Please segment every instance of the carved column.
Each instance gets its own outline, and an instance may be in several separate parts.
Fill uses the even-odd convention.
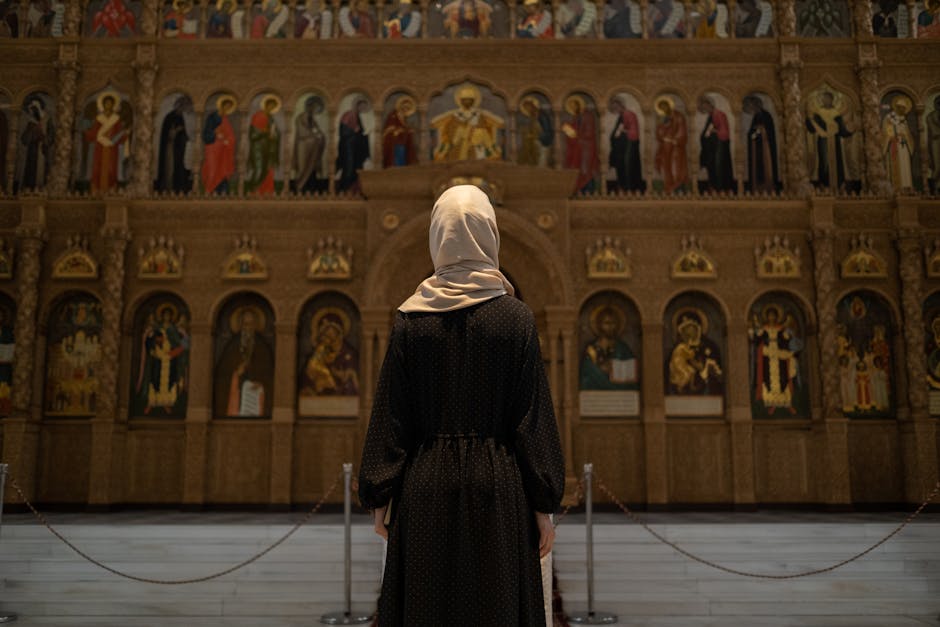
[[[516,34],[518,7],[519,2],[515,0],[508,0],[509,8],[509,39],[516,39]]]
[[[47,239],[44,206],[40,203],[24,204],[22,221],[16,231],[18,250],[16,261],[16,275],[17,281],[15,330],[16,334],[12,387],[12,415],[3,420],[3,461],[10,464],[10,472],[28,497],[33,497],[35,487],[34,476],[38,445],[38,417],[32,416],[33,385],[37,336],[37,308],[41,262],[41,253]],[[11,490],[7,490],[6,502],[21,502],[20,497]]]
[[[113,204],[109,201],[106,211],[106,221],[101,231],[105,252],[102,268],[103,297],[102,301],[101,358],[101,367],[98,373],[99,384],[96,416],[91,421],[91,444],[88,505],[92,507],[106,506],[115,500],[116,483],[119,478],[113,470],[115,457],[114,440],[119,428],[117,410],[119,393],[117,388],[125,269],[125,252],[130,239],[130,232],[127,226],[127,207],[123,204]]]
[[[777,9],[777,20],[776,29],[779,37],[792,37],[796,36],[796,23],[795,0],[781,0],[776,3]]]
[[[5,157],[6,171],[0,171],[0,190],[13,190],[13,183],[16,166],[14,158],[18,141],[8,141],[8,144]],[[7,120],[10,138],[15,138],[19,136],[19,118],[21,109],[16,107],[11,107],[7,113]]]
[[[63,27],[63,37],[77,37],[81,35],[82,25],[83,7],[84,3],[79,0],[67,0],[65,3],[65,9]]]
[[[159,10],[158,4],[158,0],[143,0],[141,10],[139,32],[142,37],[155,37],[157,34],[157,29],[158,19],[157,15]]]
[[[213,339],[209,322],[202,320],[193,320],[190,325],[190,373],[189,400],[185,423],[185,437],[183,467],[183,493],[182,502],[186,508],[198,508],[204,503],[206,488],[206,465],[212,407]]]
[[[872,10],[872,4],[870,0],[855,0],[851,7],[854,24],[854,33],[856,37],[873,37]]]
[[[156,63],[156,46],[152,44],[144,44],[137,47],[137,58],[133,64],[136,80],[135,109],[133,147],[133,182],[131,194],[137,197],[148,197],[153,178],[154,85],[158,67]]]
[[[271,450],[269,495],[271,506],[289,508],[291,494],[293,435],[295,418],[296,386],[295,370],[297,343],[297,330],[294,321],[278,321],[275,325],[276,338],[275,359],[274,403],[271,424]]]
[[[419,135],[418,142],[418,163],[426,163],[430,161],[430,128],[427,107],[423,104],[418,107],[418,130]],[[921,154],[927,154],[925,151]]]
[[[664,386],[662,365],[664,356],[663,349],[663,339],[664,327],[662,321],[643,323],[642,330],[642,373],[641,380],[642,390],[641,403],[643,415],[647,503],[652,506],[662,506],[669,502],[668,477],[668,437],[664,403]]]
[[[285,196],[290,196],[292,192],[292,183],[294,175],[294,148],[295,150],[294,135],[290,131],[291,122],[294,118],[294,110],[292,106],[284,106],[284,112],[285,128],[279,129],[280,137],[282,144],[281,155],[283,167],[283,185],[280,195]]]
[[[865,168],[869,189],[876,194],[883,196],[891,195],[891,186],[887,179],[887,174],[881,151],[881,131],[880,100],[878,82],[878,69],[881,63],[877,58],[876,44],[872,43],[859,44],[859,64],[856,69],[860,85],[860,92],[862,107],[862,120],[864,135]]]
[[[836,295],[836,278],[834,252],[834,225],[832,219],[832,199],[814,199],[812,241],[820,359],[819,370],[820,374],[822,407],[822,446],[829,468],[818,474],[827,485],[821,487],[819,494],[825,494],[828,504],[843,505],[851,503],[851,492],[848,451],[848,421],[842,414],[837,350]]]
[[[924,296],[921,230],[917,224],[917,206],[912,204],[908,207],[899,207],[899,218],[902,225],[898,232],[899,267],[901,282],[903,326],[910,418],[900,423],[902,452],[905,472],[905,497],[908,502],[922,502],[938,478],[938,461],[936,423],[929,415],[928,404],[928,391],[926,382],[925,333],[923,314],[923,300]]]
[[[194,109],[195,120],[193,144],[193,187],[191,191],[198,195],[204,195],[208,193],[202,189],[202,180],[201,175],[202,163],[204,155],[204,147],[202,141],[202,127],[205,114],[201,107]]]
[[[802,65],[798,43],[781,43],[781,66],[779,71],[784,103],[784,117],[786,184],[789,193],[799,197],[808,197],[812,192],[806,161],[805,127],[800,84],[800,73]]]
[[[649,8],[649,0],[640,0],[639,4],[641,29],[641,39],[649,39],[649,26],[647,17]],[[603,16],[604,12],[605,4],[601,3],[598,7],[598,15]],[[601,31],[603,32],[603,18],[601,16]]]
[[[78,44],[62,44],[59,48],[59,57],[55,64],[57,71],[56,134],[54,152],[48,183],[49,195],[60,196],[67,191],[72,165],[72,145],[74,136],[73,129],[76,107],[76,99],[77,83],[80,71],[80,65],[78,61]],[[75,3],[69,3],[70,10]]]
[[[752,508],[756,501],[754,450],[754,442],[753,438],[754,426],[750,403],[750,391],[747,386],[729,386],[727,397],[730,406],[726,414],[729,426],[731,449],[734,504]],[[743,371],[739,377],[734,371],[738,369],[743,370],[748,367],[750,349],[748,340],[746,319],[730,319],[728,323],[728,356],[725,375],[728,381],[741,380],[745,378]]]

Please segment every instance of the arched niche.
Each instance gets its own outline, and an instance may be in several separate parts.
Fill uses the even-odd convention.
[[[665,311],[663,340],[664,368],[665,412],[668,417],[723,417],[725,413],[726,370],[726,320],[721,308],[712,296],[699,292],[684,292],[671,300]]]
[[[342,417],[353,418],[359,415],[361,390],[360,381],[361,376],[360,347],[362,334],[360,316],[356,305],[345,295],[338,292],[328,291],[316,295],[304,305],[299,320],[297,346],[297,416],[302,417]]]
[[[749,321],[748,334],[750,346],[749,365],[749,385],[752,417],[756,419],[769,418],[810,418],[810,384],[806,362],[806,316],[802,306],[792,295],[779,290],[762,294],[751,306],[748,317]]]
[[[129,408],[130,417],[172,418],[183,419],[186,415],[189,388],[190,346],[189,325],[191,318],[188,306],[181,298],[172,293],[162,292],[151,296],[139,306],[134,315]]]
[[[101,367],[102,358],[100,341],[103,318],[101,302],[94,296],[85,292],[72,292],[63,296],[50,312],[47,326],[46,351],[46,370],[43,408],[45,417],[89,417],[96,415],[99,392],[98,373]]]
[[[844,416],[851,418],[892,418],[896,407],[895,360],[893,348],[895,328],[891,307],[881,295],[868,290],[858,290],[845,295],[837,304],[837,333],[841,406]]]
[[[631,300],[618,291],[609,290],[596,293],[582,305],[578,320],[579,379],[579,404],[581,417],[635,417],[640,415],[641,327],[639,312]]]
[[[255,293],[245,292],[231,296],[221,307],[214,326],[214,356],[213,415],[217,418],[269,418],[272,412],[275,359],[275,323],[273,310],[267,300]]]

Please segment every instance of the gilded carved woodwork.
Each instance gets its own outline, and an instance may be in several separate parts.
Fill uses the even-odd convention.
[[[926,361],[924,357],[925,335],[923,302],[924,296],[923,283],[921,234],[915,229],[900,229],[896,242],[899,253],[899,273],[901,281],[901,306],[904,324],[905,360],[908,383],[908,400],[912,416],[919,417],[926,415],[928,404],[928,395]]]
[[[125,272],[125,255],[127,246],[131,238],[131,232],[123,225],[106,225],[100,230],[105,247],[105,257],[102,270],[102,280],[104,291],[102,302],[101,359],[101,368],[98,373],[99,385],[98,415],[112,420],[117,417],[116,407],[118,396],[117,386],[121,332],[121,318],[124,306],[123,295]]]
[[[814,255],[815,296],[817,305],[822,397],[823,417],[829,419],[841,416],[841,399],[838,363],[838,333],[836,319],[836,278],[834,252],[834,233],[828,228],[814,229],[811,241]]]
[[[32,398],[32,384],[37,326],[37,309],[41,268],[41,252],[47,238],[45,229],[38,226],[21,226],[16,232],[19,248],[19,254],[17,260],[17,279],[16,345],[15,345],[12,396],[14,415],[28,416]]]

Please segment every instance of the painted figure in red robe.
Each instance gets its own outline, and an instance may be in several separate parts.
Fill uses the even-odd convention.
[[[122,145],[129,140],[129,132],[121,121],[117,108],[120,98],[116,92],[106,91],[98,97],[98,114],[91,128],[85,131],[84,140],[93,146],[92,171],[90,186],[92,193],[105,192],[116,188],[118,183],[118,170]]]
[[[99,35],[99,30],[104,29],[104,37],[123,37],[125,30],[132,34],[136,34],[136,19],[132,11],[125,6],[123,0],[108,0],[94,16],[92,26],[92,35]]]
[[[574,94],[565,101],[565,108],[569,115],[569,119],[562,124],[562,130],[566,136],[565,143],[565,168],[577,170],[578,176],[575,186],[575,193],[590,193],[595,191],[596,180],[599,174],[600,163],[597,153],[596,115],[594,111],[587,110],[586,103],[583,97]]]
[[[234,97],[224,94],[217,99],[217,109],[208,116],[203,131],[203,141],[205,148],[201,174],[202,178],[203,188],[206,193],[216,193],[225,194],[229,192],[229,180],[235,173],[236,138],[233,127],[228,116],[235,110],[236,104]]]
[[[417,152],[415,144],[416,130],[407,122],[408,118],[416,112],[416,103],[411,96],[404,95],[399,97],[395,104],[395,109],[387,116],[383,131],[383,164],[385,168],[396,166],[410,165],[417,162]]]
[[[687,141],[687,125],[685,116],[677,110],[671,98],[667,96],[662,96],[656,100],[654,107],[659,117],[656,129],[656,136],[658,143],[655,158],[656,170],[662,175],[664,193],[672,193],[689,184],[686,147]]]

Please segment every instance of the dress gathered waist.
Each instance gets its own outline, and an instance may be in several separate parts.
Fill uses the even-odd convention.
[[[441,433],[429,434],[423,441],[422,448],[428,448],[438,443],[446,443],[456,441],[477,440],[484,442],[492,440],[496,445],[511,449],[510,442],[502,437],[474,432],[458,432],[456,433]]]

